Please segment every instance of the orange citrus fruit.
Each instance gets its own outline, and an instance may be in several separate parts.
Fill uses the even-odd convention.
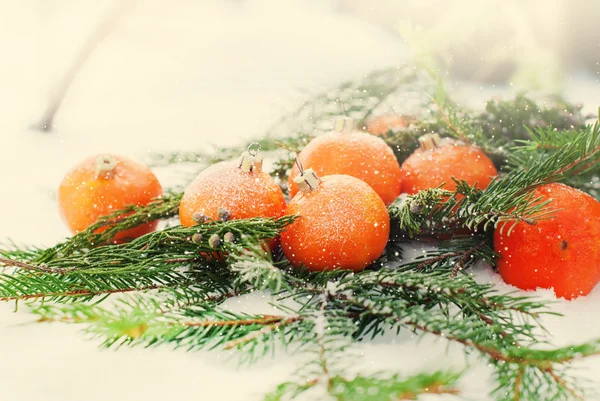
[[[281,233],[281,245],[286,256],[294,267],[304,266],[310,270],[319,271],[338,268],[359,271],[375,261],[382,253],[388,241],[390,230],[390,221],[385,204],[373,189],[363,181],[347,175],[333,175],[323,177],[312,185],[312,189],[300,192],[291,200],[285,211],[285,215],[296,215],[301,216]],[[303,175],[314,174],[309,168]]]
[[[102,155],[87,158],[67,173],[59,187],[58,200],[61,215],[73,233],[79,233],[97,221],[100,217],[108,215],[129,205],[145,205],[162,194],[162,188],[157,178],[148,167],[138,162],[125,157],[112,155]],[[115,243],[135,238],[152,231],[156,228],[158,222],[151,222],[117,234],[114,239]]]
[[[457,188],[452,178],[465,181],[471,185],[477,184],[478,188],[485,189],[496,175],[497,171],[489,157],[479,148],[454,141],[441,139],[436,134],[419,137],[420,147],[407,158],[401,166],[402,188],[402,193],[414,194],[422,190],[437,187],[444,184],[443,189],[453,191]]]
[[[373,135],[382,136],[386,134],[391,130],[395,130],[403,128],[407,128],[410,124],[412,119],[407,117],[402,116],[395,114],[390,113],[374,117],[368,120],[365,125],[366,130]]]
[[[551,212],[551,218],[538,220],[533,225],[523,221],[518,222],[509,234],[508,229],[515,221],[501,222],[494,231],[494,249],[500,256],[497,262],[498,271],[505,282],[524,290],[534,290],[538,288],[553,289],[557,297],[569,299],[588,294],[600,280],[600,203],[587,194],[562,184],[554,183],[541,186],[535,190],[534,195],[544,201],[549,201],[548,207]]]
[[[371,186],[386,204],[390,204],[399,196],[401,189],[401,174],[400,167],[393,151],[382,139],[366,133],[342,126],[340,130],[321,135],[312,140],[298,155],[298,159],[302,162],[303,168],[312,168],[319,175],[323,176],[340,174],[349,175],[362,180]],[[298,187],[294,180],[299,174],[299,166],[293,165],[288,182],[290,197],[294,196],[298,191]]]
[[[219,210],[225,211],[230,219],[241,219],[257,217],[269,217],[276,218],[281,217],[286,206],[284,195],[281,189],[271,176],[259,168],[244,168],[237,162],[221,162],[210,167],[201,172],[197,177],[186,189],[180,205],[179,217],[183,226],[191,226],[198,223],[194,219],[195,214],[199,214],[211,219],[215,220],[220,219]]]

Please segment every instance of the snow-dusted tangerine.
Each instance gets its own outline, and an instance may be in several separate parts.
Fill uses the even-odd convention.
[[[428,134],[419,138],[420,147],[411,154],[403,163],[401,167],[402,173],[402,193],[414,194],[422,190],[437,187],[444,184],[443,189],[453,191],[457,188],[452,178],[464,180],[470,185],[477,183],[478,188],[485,189],[496,175],[497,171],[489,157],[479,148],[446,138],[442,139],[436,134]]]
[[[372,118],[366,121],[365,127],[368,132],[373,135],[380,136],[387,134],[390,130],[393,131],[409,127],[410,123],[413,122],[411,118],[391,113],[383,114]]]
[[[257,152],[245,152],[239,162],[221,162],[210,167],[201,172],[197,177],[186,189],[180,205],[179,214],[181,224],[185,226],[192,226],[206,219],[241,219],[257,217],[267,217],[276,218],[281,217],[286,205],[284,195],[281,189],[271,176],[262,170],[262,159]]]
[[[362,180],[371,186],[386,204],[390,204],[399,196],[401,189],[401,176],[400,167],[393,151],[382,139],[355,129],[352,119],[339,119],[336,123],[336,129],[332,132],[319,136],[312,140],[298,155],[304,167],[313,169],[320,176],[343,174],[352,176]],[[299,174],[299,168],[294,164],[288,182],[289,192],[292,198],[298,191],[298,186],[294,180]]]
[[[296,267],[302,266],[314,271],[338,268],[359,271],[375,261],[382,253],[389,239],[390,221],[385,204],[370,186],[357,178],[346,175],[335,175],[325,176],[319,179],[313,169],[306,169],[295,180],[301,191],[290,202],[285,211],[285,215],[299,215],[298,219],[284,230],[281,235],[281,244],[284,253],[292,265]]]
[[[58,195],[58,202],[61,215],[73,233],[79,233],[97,221],[100,217],[108,215],[129,205],[145,205],[162,194],[162,188],[157,178],[147,166],[125,157],[106,154],[87,158],[66,174],[59,188]],[[119,242],[135,238],[152,231],[156,228],[157,222],[152,222],[118,233],[113,240]],[[98,232],[107,229],[102,227]]]
[[[499,224],[494,233],[494,249],[500,256],[497,262],[498,271],[505,282],[524,290],[534,290],[538,288],[553,289],[557,297],[569,299],[588,294],[600,282],[600,203],[587,194],[563,184],[554,183],[539,187],[534,192],[534,199],[539,198],[541,202],[550,201],[546,207],[551,211],[551,218],[538,220],[533,224],[523,221],[519,222],[508,232],[514,221],[503,222]]]

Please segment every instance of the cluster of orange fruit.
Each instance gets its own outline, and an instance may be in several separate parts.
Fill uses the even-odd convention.
[[[186,189],[180,205],[179,215],[182,226],[192,226],[206,221],[262,217],[277,218],[288,214],[301,216],[269,244],[272,249],[280,245],[290,264],[317,271],[334,268],[358,271],[373,263],[383,252],[389,240],[390,222],[386,207],[403,193],[410,194],[444,184],[444,189],[455,190],[454,177],[484,190],[497,174],[494,164],[480,148],[447,138],[441,139],[436,133],[419,138],[420,147],[400,165],[392,150],[379,136],[387,131],[408,125],[409,120],[398,116],[383,115],[367,122],[366,131],[358,130],[350,118],[338,119],[334,131],[316,137],[298,155],[288,181],[290,200],[287,204],[284,193],[271,176],[262,170],[262,157],[257,149],[244,152],[239,161],[222,162],[205,169]],[[565,211],[584,208],[586,216],[600,216],[600,203],[588,195],[564,185],[551,184],[538,188],[536,195],[550,202],[550,206],[560,211],[552,218],[533,225],[520,221],[510,234],[497,228],[494,235],[495,250],[499,254],[498,269],[504,281],[523,289],[554,288],[556,296],[570,298],[589,293],[600,280],[600,220]],[[81,231],[112,211],[130,204],[143,205],[163,193],[160,184],[148,167],[129,159],[113,156],[103,156],[88,159],[71,171],[64,179],[59,192],[59,201],[62,215],[74,233]],[[121,233],[114,239],[118,242],[142,235],[155,229],[157,223],[151,223]]]

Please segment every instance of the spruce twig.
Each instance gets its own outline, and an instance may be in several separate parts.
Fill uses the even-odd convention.
[[[115,235],[120,232],[162,219],[166,219],[178,215],[179,207],[183,193],[168,193],[156,199],[155,199],[147,205],[140,206],[132,205],[116,211],[109,215],[100,218],[97,222],[93,224],[85,230],[72,237],[68,240],[55,246],[39,252],[36,257],[32,259],[34,263],[41,264],[50,262],[55,259],[67,257],[78,251],[107,244],[112,242]]]

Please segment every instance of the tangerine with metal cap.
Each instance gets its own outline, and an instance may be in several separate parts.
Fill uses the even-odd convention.
[[[322,176],[338,174],[350,175],[362,180],[371,186],[386,204],[390,204],[399,196],[401,189],[401,173],[399,164],[392,149],[380,138],[357,130],[353,120],[348,118],[341,118],[336,121],[336,129],[329,133],[321,135],[312,140],[298,155],[307,169],[311,168],[318,174]],[[289,176],[288,185],[290,196],[292,197],[300,190],[294,180],[299,174],[298,166],[294,165]]]
[[[402,186],[402,193],[414,194],[424,189],[435,188],[444,184],[443,188],[452,192],[457,188],[453,179],[464,180],[470,185],[477,183],[478,188],[485,189],[496,175],[497,171],[489,157],[479,148],[461,143],[447,138],[441,139],[438,134],[428,134],[419,138],[420,147],[407,158],[401,166]]]
[[[192,226],[208,219],[216,220],[241,219],[256,217],[271,217],[276,218],[282,216],[285,205],[285,198],[281,189],[271,176],[262,170],[262,159],[258,148],[254,149],[252,144],[248,151],[243,153],[239,162],[221,162],[210,167],[201,172],[197,177],[186,189],[180,205],[179,216],[183,226]]]
[[[285,215],[299,215],[298,219],[284,229],[281,235],[281,243],[284,254],[293,266],[298,267],[303,266],[310,270],[319,271],[337,268],[358,271],[373,263],[382,253],[389,239],[390,221],[385,204],[373,189],[363,181],[348,175],[332,175],[319,178],[314,169],[305,169],[294,179],[300,191],[290,202],[285,211]]]
[[[129,205],[143,206],[147,204],[153,199],[162,195],[162,188],[157,178],[147,166],[125,157],[106,154],[88,158],[74,167],[71,171],[67,173],[60,185],[58,192],[58,202],[61,215],[73,233],[77,234],[98,221],[100,217],[108,215]],[[138,237],[154,230],[158,222],[151,222],[119,233],[114,237],[113,242],[121,242]],[[107,227],[97,231],[104,231]]]

